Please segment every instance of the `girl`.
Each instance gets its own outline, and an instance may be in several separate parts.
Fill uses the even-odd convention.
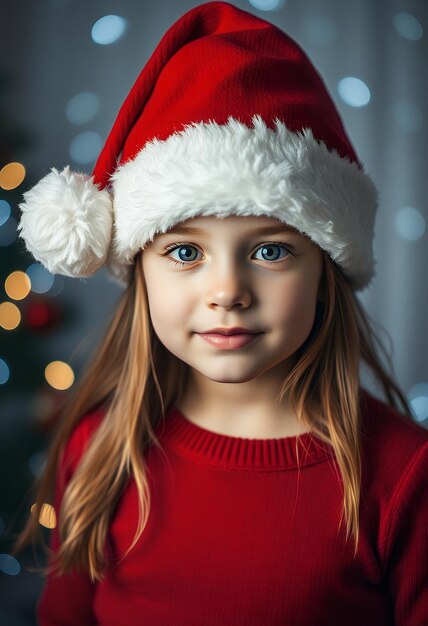
[[[166,32],[125,101],[90,178],[69,169],[53,170],[25,195],[19,229],[29,251],[53,273],[88,277],[106,262],[113,278],[126,285],[104,340],[59,422],[30,518],[17,543],[18,550],[36,534],[37,522],[53,527],[47,582],[36,610],[41,626],[222,625],[375,625],[421,626],[428,623],[428,433],[413,421],[406,398],[382,366],[375,347],[379,343],[355,294],[369,284],[374,275],[372,244],[378,192],[357,157],[324,84],[300,47],[276,26],[224,2],[208,2],[187,12]],[[377,399],[359,386],[360,359],[373,369],[389,403]]]

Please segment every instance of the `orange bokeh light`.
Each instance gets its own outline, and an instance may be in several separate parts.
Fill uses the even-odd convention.
[[[65,390],[72,386],[74,382],[74,373],[71,367],[67,363],[60,361],[53,361],[46,366],[45,371],[45,377],[48,383],[54,388],[58,390]]]
[[[4,166],[0,171],[0,187],[6,190],[10,190],[14,189],[20,185],[23,181],[25,177],[26,173],[25,166],[18,162],[11,162]]]
[[[21,319],[21,314],[19,309],[14,303],[8,302],[2,302],[0,305],[0,326],[6,330],[12,330],[16,328],[20,323]]]
[[[17,300],[21,300],[25,298],[29,293],[31,289],[31,283],[30,279],[26,273],[22,271],[13,271],[7,278],[5,282],[5,290],[10,299]]]

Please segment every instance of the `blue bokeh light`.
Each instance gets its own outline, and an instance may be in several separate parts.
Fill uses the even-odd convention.
[[[397,32],[404,38],[409,40],[416,41],[421,39],[423,35],[423,30],[422,26],[415,16],[411,14],[403,12],[399,12],[394,15],[393,20],[394,26]]]
[[[27,268],[26,273],[30,279],[31,283],[31,290],[36,293],[45,293],[50,290],[54,282],[55,278],[52,274],[39,263],[34,263]]]
[[[424,421],[428,419],[428,396],[420,396],[415,398],[410,402],[412,410],[416,420],[420,422]]]
[[[425,218],[419,210],[412,207],[403,207],[396,213],[395,220],[395,226],[398,233],[402,238],[410,241],[414,241],[421,238],[425,232],[426,228]]]
[[[11,216],[0,228],[0,246],[5,247],[10,245],[16,241],[18,235],[17,230],[17,221]]]
[[[102,45],[107,45],[113,43],[122,37],[126,30],[127,26],[127,21],[122,17],[115,15],[106,15],[95,22],[92,28],[91,33],[92,40],[96,43]]]
[[[358,78],[354,77],[346,77],[338,82],[338,92],[343,101],[347,104],[354,107],[361,107],[367,105],[371,97],[370,90],[364,82]]]
[[[407,395],[409,401],[416,421],[420,422],[424,421],[428,419],[428,382],[422,382],[414,385],[410,390]]]
[[[266,11],[270,11],[275,10],[281,8],[286,5],[286,0],[249,0],[249,3],[255,8],[259,10]]]
[[[20,573],[21,567],[18,561],[11,555],[4,553],[0,553],[0,570],[9,575],[16,575]]]
[[[99,99],[96,94],[89,92],[81,92],[72,97],[67,103],[65,112],[67,118],[71,123],[78,124],[82,124],[86,123],[94,118],[98,112],[99,108]]]
[[[102,148],[102,141],[100,135],[93,131],[84,131],[75,137],[70,144],[69,149],[69,153],[74,162],[81,164],[87,164],[91,163],[96,159]]]
[[[11,209],[10,205],[6,200],[0,199],[0,226],[4,225],[9,218],[11,214]]]
[[[10,371],[8,366],[6,362],[1,358],[0,359],[0,384],[5,384],[9,379],[10,375]]]

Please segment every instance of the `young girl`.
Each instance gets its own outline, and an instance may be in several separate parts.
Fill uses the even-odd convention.
[[[428,432],[414,422],[405,397],[380,363],[376,350],[377,339],[355,294],[369,284],[375,274],[372,246],[378,192],[357,157],[324,84],[300,47],[276,26],[224,2],[208,2],[187,12],[167,31],[141,73],[123,105],[91,176],[54,169],[23,197],[20,231],[29,251],[52,272],[76,277],[89,276],[106,263],[114,279],[126,285],[103,342],[60,419],[29,520],[16,546],[19,550],[44,525],[53,527],[47,581],[36,610],[40,626],[90,625],[301,626],[421,626],[428,623]],[[359,385],[360,360],[370,367],[384,390],[388,403],[378,400]]]

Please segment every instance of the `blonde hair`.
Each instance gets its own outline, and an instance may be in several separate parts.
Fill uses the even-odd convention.
[[[136,257],[130,282],[122,294],[107,331],[85,373],[63,409],[52,439],[43,474],[33,485],[37,510],[52,500],[57,472],[63,449],[77,423],[94,407],[104,406],[105,414],[65,490],[59,514],[59,531],[60,545],[56,557],[43,572],[48,573],[55,570],[61,575],[75,569],[87,572],[93,582],[103,580],[106,563],[104,549],[108,529],[115,506],[129,478],[134,477],[139,497],[139,520],[134,539],[122,559],[132,550],[145,528],[150,510],[150,496],[144,452],[153,444],[163,451],[154,431],[155,426],[181,398],[187,385],[188,366],[166,350],[156,337],[151,323],[140,251]],[[411,410],[404,395],[382,365],[377,353],[376,343],[393,367],[382,343],[371,328],[371,324],[341,271],[322,250],[323,267],[322,286],[324,300],[318,304],[313,329],[296,354],[295,365],[281,387],[278,398],[288,393],[300,421],[309,427],[314,434],[333,447],[343,482],[343,508],[339,525],[346,518],[346,538],[352,533],[355,543],[355,556],[358,548],[361,469],[361,425],[359,367],[361,358],[370,367],[380,383],[389,404],[398,410],[395,394],[401,402],[407,419],[412,420]],[[43,539],[36,515],[31,515],[12,548],[15,555],[30,542]],[[43,543],[51,557],[53,552]]]

